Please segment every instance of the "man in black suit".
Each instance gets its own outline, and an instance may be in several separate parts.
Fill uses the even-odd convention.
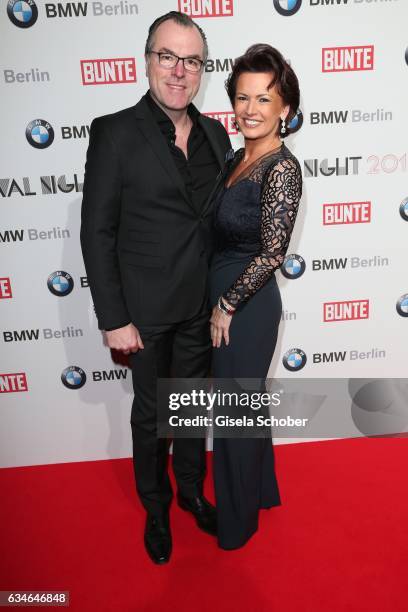
[[[158,439],[156,431],[156,390],[158,377],[205,377],[208,372],[211,348],[207,288],[208,263],[211,252],[211,204],[210,193],[223,166],[226,151],[230,148],[229,137],[220,123],[202,115],[191,103],[199,88],[204,64],[207,58],[207,43],[203,31],[186,15],[173,11],[155,20],[150,28],[145,50],[146,68],[150,89],[135,106],[92,121],[86,167],[82,211],[81,242],[86,269],[100,329],[105,330],[109,347],[130,355],[134,392],[131,420],[136,488],[147,513],[144,541],[148,554],[155,563],[165,563],[171,555],[171,535],[169,523],[169,510],[172,494],[167,468],[168,443],[163,439]],[[208,533],[216,534],[215,508],[203,497],[203,482],[205,471],[205,448],[203,439],[176,439],[173,445],[173,465],[177,484],[179,505],[193,514],[199,526]]]

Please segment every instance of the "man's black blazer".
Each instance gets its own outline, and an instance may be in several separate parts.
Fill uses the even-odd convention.
[[[210,196],[201,211],[196,211],[188,197],[182,178],[176,167],[168,146],[143,96],[135,106],[94,120],[91,126],[85,173],[82,209],[81,244],[86,270],[100,330],[125,325],[131,321],[136,325],[153,325],[173,323],[191,318],[199,311],[207,292],[208,261],[211,249],[211,224],[212,206]],[[229,138],[221,123],[201,114],[198,119],[209,140],[221,170],[224,165],[225,153],[230,147]]]

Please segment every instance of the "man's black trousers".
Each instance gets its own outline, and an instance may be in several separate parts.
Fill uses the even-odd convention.
[[[131,355],[131,360],[134,394],[131,416],[134,467],[137,490],[143,505],[148,512],[157,515],[167,511],[172,498],[172,490],[167,468],[169,440],[157,438],[157,378],[204,378],[208,375],[211,353],[210,327],[209,322],[210,313],[207,307],[192,319],[175,324],[138,327],[145,348]],[[188,497],[202,495],[205,472],[205,439],[182,439],[178,438],[173,441],[173,467],[178,489],[181,495]]]

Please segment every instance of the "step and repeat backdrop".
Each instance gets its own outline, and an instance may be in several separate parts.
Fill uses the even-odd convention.
[[[98,330],[79,244],[81,196],[89,128],[92,118],[134,105],[147,88],[143,53],[148,27],[157,16],[176,9],[192,16],[207,34],[211,53],[195,103],[201,111],[218,119],[230,133],[234,148],[242,145],[223,84],[235,58],[253,43],[266,42],[276,46],[292,64],[299,78],[303,98],[286,143],[303,165],[304,193],[296,226],[285,263],[277,274],[284,306],[278,344],[269,376],[295,378],[406,377],[405,353],[408,336],[408,277],[404,267],[407,254],[408,207],[407,136],[406,120],[408,67],[407,0],[124,0],[117,2],[52,2],[3,0],[0,9],[1,162],[0,169],[0,344],[0,466],[13,466],[130,456],[131,373],[125,362],[115,362]]]

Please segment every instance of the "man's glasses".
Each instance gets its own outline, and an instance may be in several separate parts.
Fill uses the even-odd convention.
[[[189,72],[195,73],[199,73],[204,63],[203,61],[197,58],[191,57],[180,57],[174,54],[167,52],[163,52],[149,51],[150,54],[157,54],[159,63],[162,67],[170,69],[175,67],[181,59],[183,63],[184,69]]]

